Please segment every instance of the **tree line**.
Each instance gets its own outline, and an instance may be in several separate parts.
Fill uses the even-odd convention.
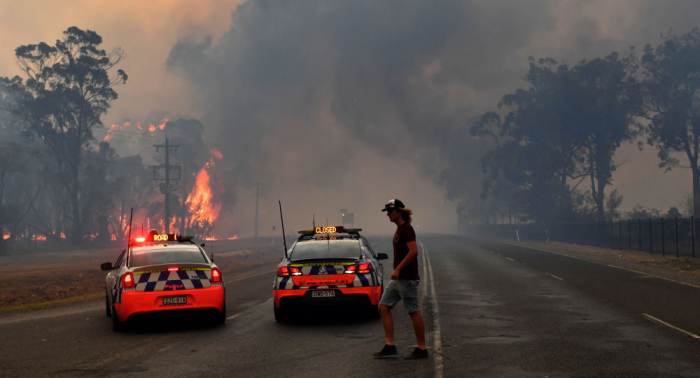
[[[116,68],[126,55],[119,47],[109,52],[102,48],[102,37],[93,31],[70,26],[55,44],[40,43],[16,47],[15,56],[23,74],[12,77],[0,77],[0,253],[10,247],[16,239],[39,235],[43,239],[68,242],[74,246],[89,240],[106,241],[124,239],[130,208],[145,209],[146,216],[162,219],[163,203],[150,166],[144,166],[141,155],[120,157],[108,141],[98,140],[93,133],[95,129],[104,127],[102,119],[118,95],[115,88],[127,82],[128,77],[125,71]],[[205,148],[201,140],[202,124],[195,120],[180,120],[171,126],[174,141],[193,154],[185,161],[191,165],[209,158],[200,156]],[[173,196],[172,208],[182,207],[181,218],[186,219],[184,199],[188,192],[182,191],[182,197]],[[162,156],[156,155],[154,159],[162,161]]]
[[[623,143],[636,142],[639,146],[648,145],[657,148],[660,168],[667,170],[683,167],[691,169],[693,180],[691,206],[693,216],[700,216],[700,167],[698,163],[700,144],[700,31],[696,28],[683,35],[667,34],[658,46],[646,45],[641,54],[632,49],[629,55],[623,57],[614,52],[604,57],[582,61],[572,66],[560,63],[551,58],[530,59],[528,69],[523,78],[528,86],[503,96],[495,110],[482,114],[470,126],[471,135],[488,142],[492,148],[480,159],[484,177],[481,198],[462,201],[458,208],[461,221],[485,223],[606,221],[618,217],[622,196],[614,190],[609,190],[615,170],[622,164],[614,159],[615,152]],[[634,212],[649,214],[637,205]]]

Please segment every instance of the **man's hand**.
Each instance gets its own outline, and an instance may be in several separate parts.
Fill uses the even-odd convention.
[[[399,278],[400,273],[400,269],[395,269],[391,276],[391,279],[394,280],[398,280]]]

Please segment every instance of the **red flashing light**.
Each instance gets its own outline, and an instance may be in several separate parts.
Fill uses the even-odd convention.
[[[146,238],[144,237],[138,237],[134,240],[137,242],[145,242]]]
[[[170,272],[177,271],[180,269],[177,267],[172,267],[168,268],[169,273]]]
[[[371,269],[371,264],[369,263],[361,263],[363,264],[359,264],[359,266],[357,270],[357,273],[362,274],[370,273]]]
[[[290,276],[290,272],[289,267],[285,266],[280,266],[277,271],[277,275],[281,277]]]
[[[133,275],[130,271],[122,276],[122,289],[127,290],[133,290],[135,289],[135,285]]]
[[[211,284],[214,285],[220,286],[223,284],[222,277],[220,270],[216,268],[213,268],[212,271],[211,280]]]

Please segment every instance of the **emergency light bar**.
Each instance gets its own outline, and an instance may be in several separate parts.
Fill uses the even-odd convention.
[[[150,234],[143,237],[137,237],[133,239],[133,243],[164,242],[169,242],[174,241],[181,242],[185,242],[193,240],[195,238],[192,236],[187,236],[179,235],[172,233],[174,234]]]
[[[305,236],[312,236],[318,234],[346,233],[353,234],[358,234],[363,229],[359,228],[346,228],[342,226],[321,226],[316,228],[313,230],[307,230],[299,231],[298,233]]]

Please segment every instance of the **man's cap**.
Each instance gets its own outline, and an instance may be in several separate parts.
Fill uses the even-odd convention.
[[[405,206],[401,200],[397,199],[390,199],[385,205],[384,209],[381,210],[383,211],[387,211],[391,209],[401,209],[405,208]]]

